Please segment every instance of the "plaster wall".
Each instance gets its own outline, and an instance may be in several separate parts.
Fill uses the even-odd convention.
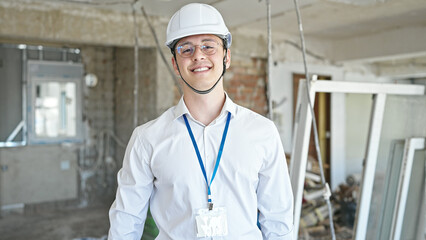
[[[0,202],[2,206],[7,205],[21,203],[38,203],[48,201],[57,201],[69,199],[76,199],[78,196],[78,173],[77,153],[73,147],[64,145],[60,146],[56,145],[44,146],[35,146],[12,148],[4,148],[0,149],[0,163],[2,167],[2,171],[0,175]]]
[[[168,48],[161,48],[164,55],[165,60],[164,62],[162,58],[157,49],[152,49],[155,51],[156,69],[156,73],[155,73],[157,77],[155,93],[156,97],[156,114],[158,116],[172,106],[176,104],[181,95],[178,88],[181,88],[180,78],[176,74],[173,69],[171,62],[172,55]]]
[[[383,32],[378,32],[373,34],[354,37],[345,39],[341,39],[332,41],[328,44],[328,48],[325,52],[330,58],[336,61],[371,61],[369,62],[395,58],[425,55],[426,49],[426,26],[420,25],[407,28],[398,28]]]
[[[353,174],[362,174],[363,162],[367,145],[367,141],[372,105],[372,94],[345,94],[346,101],[345,112],[346,135],[345,139],[347,148],[346,149],[346,176]],[[345,81],[356,82],[372,82],[393,83],[394,81],[388,77],[381,77],[374,74],[377,70],[376,68],[358,64],[350,64],[345,66],[344,77]],[[402,83],[409,83],[407,82],[399,81]]]

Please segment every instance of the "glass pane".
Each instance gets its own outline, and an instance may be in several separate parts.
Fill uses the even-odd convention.
[[[402,166],[405,141],[403,140],[396,140],[391,143],[392,144],[389,157],[389,164],[388,164],[383,185],[384,187],[383,192],[384,192],[382,201],[383,203],[377,211],[380,210],[379,217],[378,221],[376,222],[378,231],[377,233],[378,239],[390,239],[391,235],[392,225],[392,218],[397,202],[396,200],[400,173]],[[378,199],[378,197],[374,199]]]
[[[389,224],[383,217],[393,215],[393,207],[383,208],[384,205],[392,205],[392,200],[384,196],[391,195],[395,195],[397,186],[393,180],[395,178],[399,178],[399,175],[394,175],[393,170],[399,170],[398,162],[401,163],[401,146],[397,144],[399,140],[415,137],[426,137],[426,126],[425,122],[426,116],[426,96],[404,96],[388,95],[387,98],[380,141],[378,157],[373,187],[373,191],[368,222],[367,236],[366,239],[386,239],[383,234],[388,235],[388,230],[380,236],[380,229],[384,228],[388,228]],[[422,202],[416,201],[410,204],[415,208],[420,208]],[[419,181],[418,178],[420,174],[413,175],[410,183]],[[406,227],[406,222],[404,222],[403,230]],[[412,239],[407,235],[405,239]],[[396,168],[391,168],[393,164]],[[407,199],[411,199],[410,194]],[[411,217],[416,218],[419,216],[412,216]]]
[[[0,72],[0,142],[4,142],[23,119],[22,110],[22,55],[21,50],[0,46],[0,59],[1,57]],[[20,131],[13,141],[18,142],[23,140],[22,131]]]
[[[35,132],[37,137],[71,137],[76,136],[76,83],[68,82],[44,82],[36,84],[35,115]]]
[[[415,152],[414,156],[408,195],[406,204],[405,213],[403,220],[403,224],[401,234],[401,236],[407,236],[407,239],[424,239],[425,227],[420,225],[422,216],[424,218],[421,214],[426,214],[426,213],[420,211],[421,205],[425,199],[423,199],[425,190],[425,170],[426,150],[419,150]],[[416,233],[420,234],[416,237]],[[421,235],[424,238],[420,238]]]

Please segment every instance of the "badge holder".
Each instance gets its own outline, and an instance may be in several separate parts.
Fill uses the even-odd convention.
[[[228,233],[227,215],[225,207],[216,207],[209,211],[210,205],[209,208],[199,209],[195,217],[196,223],[197,237],[201,238],[202,237],[226,236]]]

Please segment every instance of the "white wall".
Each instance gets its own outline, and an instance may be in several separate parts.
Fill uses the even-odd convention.
[[[279,102],[283,99],[285,99],[284,103],[274,110],[274,120],[280,132],[285,151],[290,154],[292,150],[293,112],[293,73],[297,73],[304,74],[303,64],[299,63],[290,63],[280,62],[273,66],[271,77],[271,97],[273,101]],[[344,135],[345,129],[345,123],[342,119],[345,107],[345,99],[343,94],[332,94],[331,97],[331,154],[331,186],[334,190],[339,184],[345,180],[345,139]],[[323,65],[309,65],[309,72],[313,74],[326,75],[331,76],[333,81],[343,81],[343,69],[338,67]]]
[[[346,175],[357,174],[362,172],[363,160],[365,156],[370,119],[370,115],[372,106],[372,94],[346,94],[345,117],[346,133],[345,131],[346,150],[345,159],[346,171]]]
[[[346,176],[353,174],[358,174],[362,173],[363,160],[365,156],[365,150],[366,150],[372,104],[372,94],[346,94],[345,115],[346,128],[345,132],[346,150],[345,156]],[[379,77],[372,73],[376,69],[361,65],[347,65],[344,75],[344,80],[352,82],[392,82],[388,77]]]

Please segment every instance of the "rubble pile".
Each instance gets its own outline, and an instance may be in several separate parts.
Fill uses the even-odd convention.
[[[305,179],[305,183],[299,231],[299,240],[316,240],[331,239],[330,234],[329,214],[327,204],[324,198],[324,188],[321,182],[320,172],[317,161],[311,158],[308,161],[308,165]],[[356,176],[349,176],[346,184],[341,184],[336,191],[333,192],[330,199],[333,207],[333,216],[336,239],[352,239],[356,209],[357,195],[359,188],[359,183],[360,177]]]

